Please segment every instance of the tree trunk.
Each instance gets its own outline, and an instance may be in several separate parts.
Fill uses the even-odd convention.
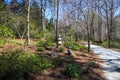
[[[29,21],[30,9],[30,0],[28,2],[28,3],[27,16],[27,31],[26,40],[26,44],[29,45],[30,44],[30,40],[29,27],[30,25]]]
[[[46,35],[46,31],[45,20],[45,0],[41,0],[41,8],[42,12],[41,10],[42,14],[42,23],[43,33],[43,37],[44,39]]]
[[[115,27],[113,29],[113,13],[114,15],[113,11],[114,3],[113,5],[113,0],[111,0],[111,11],[110,18],[111,16],[110,21],[110,40],[112,40],[112,34]],[[111,46],[110,45],[110,47],[111,47]]]
[[[86,25],[87,29],[87,35],[88,47],[88,54],[90,51],[90,34],[89,21],[88,17],[89,15],[89,6],[87,2],[88,9],[87,18],[86,24],[87,26]]]
[[[109,22],[108,9],[108,3],[109,2],[105,1],[106,9],[106,13],[107,25],[108,35],[107,33],[108,39],[108,48],[110,48],[111,41],[110,38],[111,38],[110,35],[110,29]]]
[[[93,3],[93,0],[92,1],[92,18],[90,26],[91,27],[90,31],[91,31],[90,33],[90,37],[93,42],[94,42],[94,20],[95,14],[93,9],[94,9],[93,5],[94,7]]]
[[[78,37],[77,32],[73,33],[75,34],[75,41],[78,42]]]
[[[58,44],[58,21],[59,9],[59,0],[57,0],[57,14],[56,27],[56,41],[57,47],[56,45],[57,49],[59,45]]]
[[[98,1],[98,39],[100,43],[102,41],[101,36],[102,38],[102,30],[101,23],[102,25],[101,21],[101,17],[100,13],[101,15],[100,6],[99,0]]]
[[[88,40],[87,38],[88,44],[88,52],[90,52],[90,36],[88,23],[87,24],[87,36]]]

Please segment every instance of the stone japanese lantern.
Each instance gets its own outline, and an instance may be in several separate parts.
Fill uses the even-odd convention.
[[[62,43],[62,39],[60,33],[58,36],[58,45],[61,45]]]

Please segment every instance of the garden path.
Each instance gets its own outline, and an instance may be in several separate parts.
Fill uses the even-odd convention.
[[[103,66],[103,71],[105,74],[105,78],[108,80],[120,80],[120,52],[119,52],[112,50],[104,48],[99,46],[93,45],[91,45],[91,49],[95,54],[99,54],[100,55],[100,59],[103,61],[102,68]]]

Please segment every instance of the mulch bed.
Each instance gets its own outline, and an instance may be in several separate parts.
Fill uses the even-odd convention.
[[[67,55],[64,53],[60,53],[62,59],[63,58],[64,60],[76,62],[82,65],[84,70],[84,68],[86,68],[89,61],[95,61],[95,63],[99,66],[92,68],[90,68],[89,72],[85,73],[83,73],[82,78],[83,79],[78,78],[80,79],[74,79],[77,80],[105,80],[103,75],[105,74],[103,73],[100,65],[102,62],[99,58],[99,56],[94,54],[93,52],[88,53],[85,51],[73,51],[73,55],[71,56]],[[64,69],[65,71],[65,67],[63,66],[57,66],[59,67],[51,68],[50,68],[44,71],[46,72],[42,73],[39,73],[33,74],[34,78],[34,80],[74,80],[68,77],[65,77],[63,74]],[[35,45],[31,45],[26,47],[26,51],[33,52],[38,54],[42,54],[41,53],[48,56],[47,53],[54,52],[52,51],[44,50],[46,51],[42,52],[37,51],[37,47]],[[23,45],[13,44],[6,44],[4,48],[2,48],[2,51],[7,50],[11,50],[20,49],[20,50],[24,48],[24,46]]]

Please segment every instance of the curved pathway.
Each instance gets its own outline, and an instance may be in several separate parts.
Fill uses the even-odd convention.
[[[95,52],[93,53],[99,54],[100,55],[100,59],[102,59],[104,63],[103,64],[103,70],[105,74],[105,78],[108,80],[120,80],[120,52],[119,52],[112,50],[104,48],[99,46],[91,45],[91,50]]]

